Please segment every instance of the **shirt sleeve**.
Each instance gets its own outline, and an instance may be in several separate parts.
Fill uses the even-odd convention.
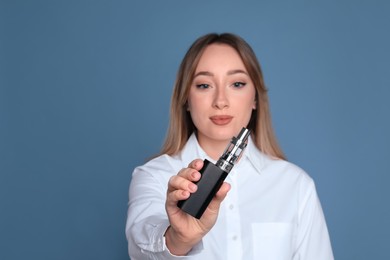
[[[203,249],[202,241],[192,249],[187,256],[175,256],[171,254],[166,246],[164,234],[169,225],[168,218],[166,214],[165,207],[167,184],[169,177],[165,178],[162,176],[157,178],[149,172],[147,167],[135,168],[133,173],[129,191],[129,203],[126,227],[126,235],[128,242],[129,257],[133,260],[138,260],[159,259],[163,260],[187,258],[190,259],[191,255],[195,255]]]
[[[322,209],[315,187],[315,185],[312,179],[302,181],[300,186],[301,194],[299,211],[298,216],[298,231],[296,243],[296,249],[293,260],[309,260],[313,259],[320,260],[332,260],[334,259],[327,227]]]

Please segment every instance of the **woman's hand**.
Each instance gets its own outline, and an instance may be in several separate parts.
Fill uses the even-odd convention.
[[[214,225],[217,219],[220,205],[230,188],[229,183],[224,183],[210,203],[201,218],[197,219],[186,213],[179,208],[177,206],[178,201],[187,199],[191,194],[197,190],[197,186],[193,183],[199,180],[202,175],[198,172],[203,166],[203,161],[199,159],[196,159],[189,164],[187,168],[182,169],[179,173],[170,179],[168,185],[166,205],[166,209],[170,223],[170,225],[165,234],[166,244],[172,254],[177,255],[186,255],[203,237]]]

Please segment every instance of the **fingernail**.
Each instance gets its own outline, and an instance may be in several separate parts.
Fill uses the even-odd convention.
[[[198,186],[193,183],[192,182],[189,186],[189,189],[194,192],[195,190],[196,192],[197,187]]]
[[[202,162],[200,161],[196,161],[196,167],[198,168]]]
[[[191,175],[193,179],[197,179],[198,177],[198,172],[193,172]]]

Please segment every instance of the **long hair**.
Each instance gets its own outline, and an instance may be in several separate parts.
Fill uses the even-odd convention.
[[[171,100],[170,115],[170,120],[165,142],[161,149],[160,154],[174,155],[181,151],[190,136],[196,129],[187,108],[187,103],[189,92],[194,76],[195,71],[201,56],[207,46],[214,43],[225,44],[235,49],[241,58],[255,87],[256,93],[256,110],[253,110],[248,126],[251,131],[254,142],[258,149],[269,156],[278,158],[285,159],[284,155],[277,142],[272,126],[267,91],[260,66],[255,54],[249,44],[239,36],[229,33],[225,33],[221,34],[211,33],[198,38],[190,47],[184,57],[180,65],[177,75]]]

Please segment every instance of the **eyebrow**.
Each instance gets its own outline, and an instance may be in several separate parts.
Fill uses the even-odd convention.
[[[210,72],[206,71],[201,71],[197,73],[194,75],[194,78],[200,76],[213,76],[215,75]]]
[[[227,75],[242,74],[240,73],[247,75],[249,74],[246,71],[239,69],[236,70],[231,70],[227,72]],[[194,76],[195,79],[198,76],[212,76],[210,77],[214,76],[214,74],[208,71],[201,71],[197,73]]]
[[[239,69],[235,70],[228,71],[228,73],[226,74],[231,75],[243,73],[242,74],[248,75],[248,73],[246,71]]]

